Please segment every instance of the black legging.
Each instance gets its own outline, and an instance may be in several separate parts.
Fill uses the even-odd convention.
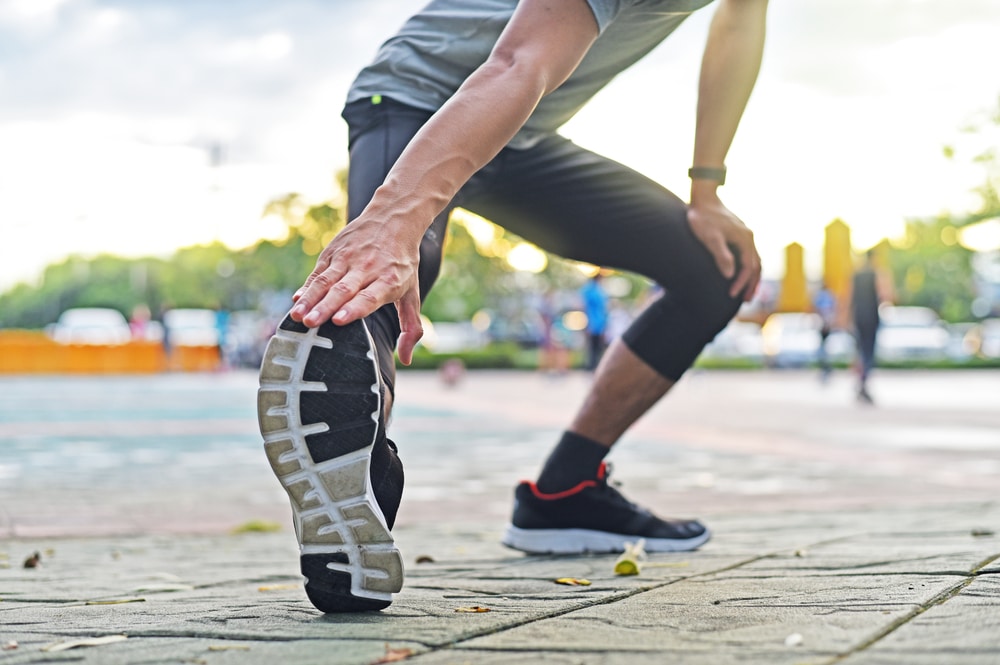
[[[554,134],[531,148],[518,150],[507,148],[471,178],[429,228],[421,243],[419,277],[422,302],[439,274],[448,216],[453,208],[461,206],[494,222],[546,250],[566,258],[638,273],[660,283],[665,292],[642,313],[623,335],[623,340],[634,353],[664,377],[676,381],[738,310],[740,299],[728,297],[730,282],[720,274],[710,253],[693,234],[686,219],[687,205],[659,184],[618,163],[585,150]],[[342,113],[349,125],[350,167],[348,193],[348,220],[358,217],[408,142],[432,114],[383,98],[378,105],[365,100],[349,104]],[[391,392],[394,385],[394,351],[400,328],[396,308],[390,303],[367,319],[380,355],[383,377]]]

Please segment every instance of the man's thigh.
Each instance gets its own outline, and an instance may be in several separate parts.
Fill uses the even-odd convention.
[[[553,253],[571,259],[634,272],[648,277],[676,293],[692,286],[728,288],[707,250],[693,234],[687,222],[687,205],[664,187],[626,166],[585,150],[566,140],[548,139],[535,148],[521,151],[506,150],[471,180],[458,203]]]

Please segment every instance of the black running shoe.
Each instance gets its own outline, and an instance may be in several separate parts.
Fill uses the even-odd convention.
[[[384,609],[403,584],[402,560],[390,533],[401,497],[404,474],[393,443],[386,439],[383,412],[384,392],[374,345],[364,320],[340,327],[328,322],[313,330],[286,317],[267,346],[261,369],[258,397],[258,418],[268,460],[291,501],[307,595],[316,608],[324,612],[346,612]]]
[[[602,463],[596,479],[584,481],[567,491],[551,494],[541,493],[533,482],[522,482],[516,489],[512,523],[508,526],[502,542],[509,547],[531,553],[574,554],[589,552],[598,553],[623,552],[627,543],[645,539],[644,549],[648,552],[688,551],[698,548],[710,538],[710,533],[700,522],[689,520],[662,520],[646,510],[630,502],[617,490],[608,484],[608,466]]]

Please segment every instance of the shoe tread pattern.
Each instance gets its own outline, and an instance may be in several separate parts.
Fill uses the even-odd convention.
[[[286,317],[269,343],[261,367],[257,414],[268,461],[291,500],[302,555],[300,560],[308,594],[316,608],[329,612],[381,609],[391,604],[391,594],[402,588],[402,562],[372,490],[369,473],[371,451],[378,432],[382,404],[373,344],[362,320],[341,327],[328,323],[312,330]]]

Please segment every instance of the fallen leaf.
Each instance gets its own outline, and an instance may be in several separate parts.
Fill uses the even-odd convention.
[[[377,660],[373,661],[371,665],[380,665],[387,663],[397,662],[408,659],[414,653],[412,649],[408,648],[391,648],[388,643],[385,646],[386,651],[384,656]]]
[[[614,573],[621,576],[638,575],[640,574],[640,566],[638,561],[624,554],[615,562],[614,569]]]
[[[620,575],[640,575],[640,561],[646,559],[646,554],[644,550],[645,540],[640,538],[636,543],[626,542],[624,545],[624,551],[615,562],[614,569],[615,574]]]
[[[280,523],[264,520],[251,520],[233,528],[230,533],[234,535],[248,533],[268,533],[281,531],[282,527]]]
[[[219,652],[220,651],[249,651],[250,647],[246,645],[210,645],[208,648],[209,651]]]
[[[86,601],[84,604],[88,606],[95,605],[111,605],[132,603],[141,602],[145,602],[145,598],[138,597],[136,598],[113,599],[105,600],[96,600]]]
[[[491,611],[490,608],[479,606],[473,606],[469,607],[462,607],[456,608],[455,612],[462,613],[480,613],[487,612]]]
[[[50,652],[56,652],[81,647],[96,647],[119,642],[127,639],[127,635],[110,635],[102,637],[88,638],[56,643],[41,647],[41,651]]]
[[[586,579],[567,577],[555,579],[555,583],[564,585],[579,586],[590,586],[591,582]]]
[[[297,583],[288,583],[286,584],[281,584],[265,585],[258,587],[258,591],[262,592],[266,592],[284,590],[296,590],[302,587]]]

